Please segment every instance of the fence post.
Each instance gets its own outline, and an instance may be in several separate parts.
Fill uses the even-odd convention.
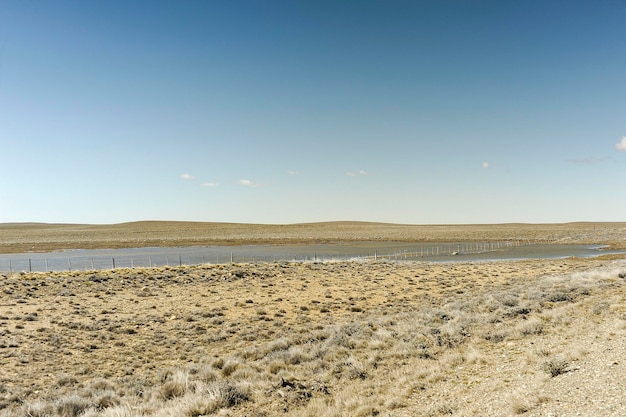
[[[115,262],[115,258],[112,258],[112,266],[114,270],[116,267]]]
[[[182,266],[182,257],[179,253],[179,266]]]
[[[230,262],[233,263],[233,252],[231,252],[230,255]]]
[[[32,262],[30,257],[29,260],[29,272],[32,272]]]

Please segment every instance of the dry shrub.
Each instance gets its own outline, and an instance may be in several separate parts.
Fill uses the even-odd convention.
[[[211,364],[212,367],[216,369],[222,369],[224,365],[224,361],[225,362],[223,358],[216,358]]]
[[[228,377],[234,373],[238,368],[241,365],[240,362],[234,359],[229,359],[225,362],[224,362],[222,367],[221,368],[222,375],[225,377]]]
[[[207,391],[207,387],[200,387],[198,392],[189,393],[182,397],[169,402],[161,406],[155,416],[162,417],[195,417],[212,415],[221,409],[229,407],[228,403],[221,398],[213,395]]]
[[[218,379],[218,375],[214,372],[211,366],[207,364],[204,364],[198,369],[195,375],[196,379],[201,382],[208,383],[216,381]]]
[[[76,377],[72,375],[63,374],[63,375],[58,376],[56,381],[56,385],[61,386],[72,386],[78,384],[78,381]]]
[[[485,340],[487,340],[494,343],[500,343],[504,341],[508,337],[509,333],[505,330],[501,329],[503,330],[489,330],[484,336]]]
[[[173,381],[167,381],[160,387],[159,394],[162,399],[168,400],[173,398],[182,396],[186,391],[186,386]]]
[[[120,399],[114,391],[105,391],[107,392],[102,392],[97,395],[93,397],[93,406],[99,410],[101,410],[115,406],[120,405]]]
[[[114,390],[114,385],[109,381],[103,378],[99,378],[95,379],[89,383],[89,389],[93,391],[103,391]]]
[[[290,365],[297,365],[303,362],[310,360],[310,358],[303,348],[298,346],[299,347],[291,347],[286,353],[285,362]]]
[[[460,352],[452,351],[448,351],[440,358],[438,362],[439,366],[443,369],[453,369],[461,365],[465,362],[465,357]]]
[[[344,364],[343,371],[347,378],[352,380],[357,379],[364,380],[368,377],[368,373],[366,368],[359,360],[352,356],[346,360]]]
[[[285,363],[280,361],[272,361],[268,366],[268,371],[272,374],[276,374],[281,371],[286,367]]]
[[[542,321],[537,318],[533,318],[521,324],[518,329],[520,333],[524,336],[535,335],[539,335],[543,333],[544,326]]]
[[[251,396],[249,390],[245,387],[241,385],[236,385],[228,381],[219,381],[207,386],[206,391],[210,397],[215,401],[219,408],[229,408],[240,404],[249,400]]]
[[[89,401],[81,397],[76,394],[70,394],[70,395],[63,397],[59,399],[55,402],[55,411],[59,417],[77,417],[90,407]]]
[[[470,336],[469,326],[467,324],[456,321],[454,322],[449,322],[442,326],[439,332],[436,336],[437,345],[449,349],[457,347],[464,343],[465,339]]]
[[[515,414],[523,414],[531,410],[533,406],[526,398],[514,397],[510,399],[511,411]]]
[[[285,337],[281,337],[281,338],[275,340],[269,343],[268,348],[269,353],[278,351],[287,350],[291,345],[291,340]]]
[[[553,302],[573,302],[574,298],[573,294],[561,291],[559,291],[549,295],[548,300],[548,301]]]
[[[519,303],[519,298],[515,295],[510,294],[506,294],[502,299],[502,304],[507,307],[514,307],[518,305]]]
[[[188,372],[183,370],[176,370],[168,376],[166,380],[159,389],[159,393],[160,397],[166,400],[182,396],[188,392],[190,384]]]
[[[440,405],[435,408],[435,409],[431,411],[431,415],[453,415],[455,411],[453,407],[449,405],[445,404],[444,405]]]
[[[516,394],[509,397],[509,403],[513,414],[524,414],[530,411],[535,408],[540,404],[547,402],[548,400],[546,397],[534,395],[522,394]]]
[[[362,417],[377,416],[381,413],[380,412],[377,408],[371,405],[365,405],[360,407],[355,410],[353,415],[356,417]]]
[[[603,313],[608,310],[610,306],[608,302],[604,301],[595,304],[592,309],[592,313],[596,315],[599,315]]]
[[[384,405],[385,409],[390,410],[394,410],[402,408],[405,408],[407,405],[407,401],[401,398],[389,398],[385,401]]]
[[[195,395],[184,399],[184,403],[177,407],[179,412],[181,416],[188,417],[196,417],[213,414],[219,409],[219,407],[214,400],[203,395]]]
[[[55,409],[53,405],[47,402],[43,401],[36,401],[25,405],[22,409],[25,416],[32,417],[50,417],[55,413]]]
[[[480,351],[472,347],[466,350],[465,351],[463,357],[465,362],[471,364],[486,364],[486,359],[484,354]]]
[[[514,318],[520,316],[524,317],[532,312],[532,308],[528,306],[517,306],[507,310],[503,313],[503,317],[508,318]]]
[[[552,377],[555,377],[564,373],[568,372],[570,363],[569,361],[563,358],[559,357],[555,357],[547,360],[542,363],[542,369]]]

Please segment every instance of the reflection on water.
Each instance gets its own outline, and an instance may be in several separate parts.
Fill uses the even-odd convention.
[[[608,251],[600,246],[578,245],[521,245],[515,242],[466,242],[444,243],[370,242],[351,242],[331,244],[274,245],[216,246],[139,248],[92,250],[75,250],[41,253],[29,253],[0,255],[0,272],[81,270],[104,269],[123,267],[141,267],[186,265],[208,263],[294,261],[324,261],[358,259],[403,260],[440,262],[529,259],[572,257],[591,257],[609,253],[625,253],[625,251]]]

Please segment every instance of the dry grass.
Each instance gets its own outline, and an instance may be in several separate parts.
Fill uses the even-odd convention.
[[[245,416],[505,415],[526,413],[550,401],[526,387],[572,374],[584,353],[573,349],[580,326],[620,319],[625,314],[623,264],[598,260],[563,259],[534,261],[442,264],[377,262],[281,263],[255,265],[215,265],[64,273],[0,275],[0,367],[0,416],[69,416],[106,417],[226,415]],[[487,395],[493,412],[469,404]],[[511,396],[497,393],[510,388]]]
[[[486,241],[516,240],[543,243],[577,243],[586,244],[605,243],[617,248],[626,248],[626,223],[575,223],[553,224],[441,225],[406,225],[354,222],[336,222],[286,225],[269,225],[183,222],[136,222],[111,225],[18,224],[0,224],[0,253],[11,253],[31,251],[49,251],[57,249],[77,249],[164,246],[222,245],[257,244],[265,243],[277,244],[316,243],[346,241],[407,241],[411,242]]]

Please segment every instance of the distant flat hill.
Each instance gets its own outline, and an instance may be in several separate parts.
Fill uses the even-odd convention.
[[[606,244],[621,248],[626,247],[626,222],[578,222],[555,224],[530,224],[522,223],[488,224],[418,225],[352,221],[340,221],[288,224],[258,224],[170,221],[137,221],[117,224],[59,224],[37,223],[0,223],[0,253],[12,253],[30,251],[47,251],[63,249],[83,249],[162,246],[273,244],[319,243],[361,241],[443,242],[460,241],[492,241],[515,240],[546,243],[567,243]]]

